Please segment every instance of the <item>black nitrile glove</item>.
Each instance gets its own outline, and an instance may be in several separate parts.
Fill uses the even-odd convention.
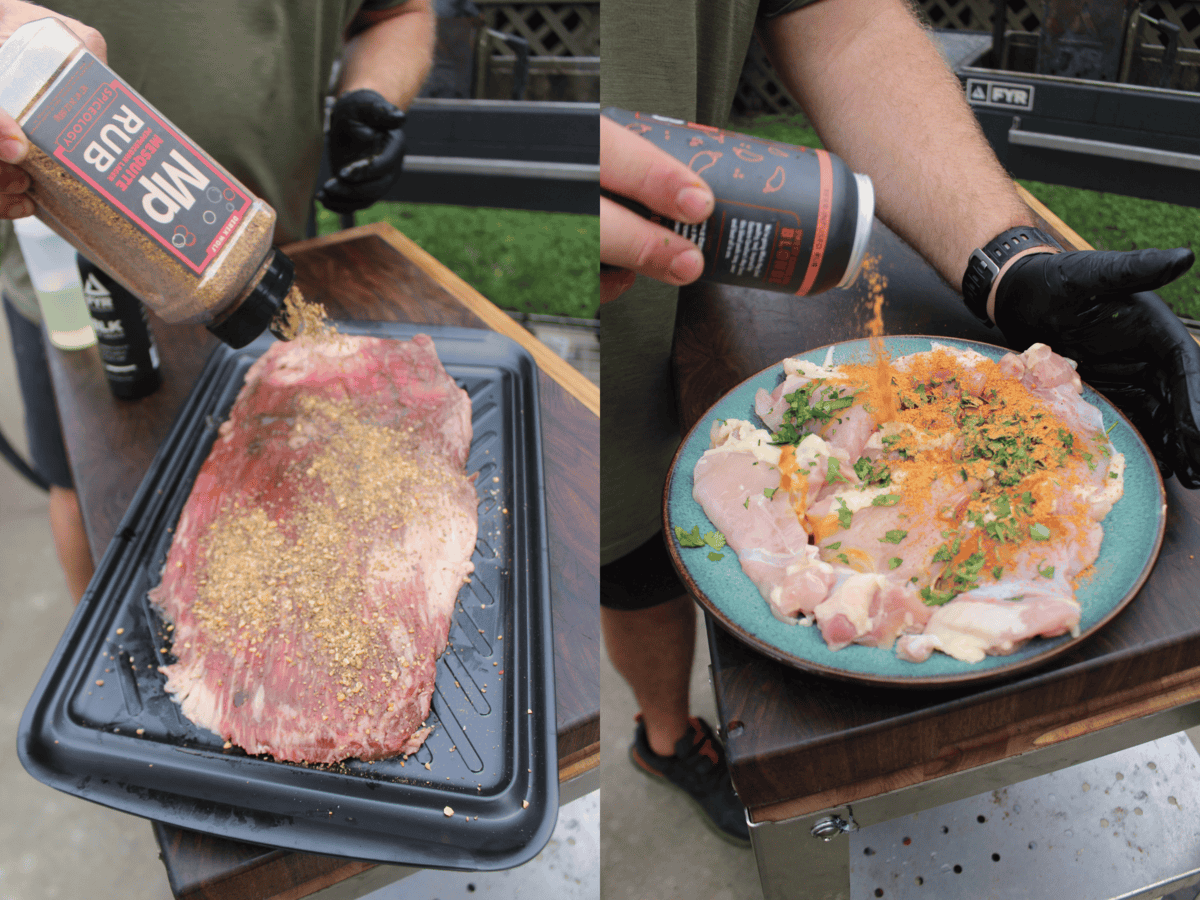
[[[1128,417],[1148,443],[1166,477],[1173,472],[1185,487],[1200,487],[1200,348],[1176,315],[1153,291],[1175,279],[1193,265],[1194,253],[1188,248],[1168,250],[1150,249],[1126,252],[1082,251],[1031,255],[1018,259],[1001,278],[995,294],[995,321],[1012,347],[1021,351],[1039,341],[1063,356],[1077,361],[1080,378],[1102,393]]]
[[[382,197],[399,175],[405,151],[404,125],[406,120],[405,113],[373,90],[356,90],[343,95],[336,100],[331,114],[328,141],[332,177],[317,191],[317,199],[327,208],[338,213],[349,213],[369,206]]]

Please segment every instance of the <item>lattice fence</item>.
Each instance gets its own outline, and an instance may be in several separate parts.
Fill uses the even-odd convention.
[[[599,2],[580,3],[515,4],[501,0],[475,0],[490,28],[505,34],[514,34],[529,41],[531,57],[596,57],[600,56],[599,39]]]
[[[521,4],[494,0],[475,0],[487,27],[494,32],[523,38],[529,45],[529,80],[525,95],[527,99],[598,101],[600,58],[600,1],[581,2]],[[490,97],[504,97],[511,86],[515,55],[498,40],[492,42],[488,54],[484,94]]]
[[[1183,48],[1200,49],[1200,2],[1165,4],[1156,3],[1147,5],[1142,11],[1155,19],[1163,19],[1181,29],[1179,46]]]
[[[918,7],[922,18],[934,28],[988,31],[992,29],[994,0],[919,0]],[[1144,2],[1140,12],[1154,19],[1164,20],[1180,28],[1180,48],[1200,49],[1200,3],[1195,0],[1177,0],[1177,2]],[[1007,11],[1007,30],[1032,33],[1038,30],[1044,15],[1044,3],[1040,0],[1009,0]],[[1097,0],[1097,2],[1112,2],[1112,0]]]
[[[995,6],[992,0],[920,0],[916,7],[924,20],[933,27],[960,30],[991,31]],[[1012,0],[1008,5],[1007,16],[1008,28],[1012,30],[1032,32],[1038,29],[1043,16],[1043,5],[1041,0]]]
[[[762,47],[754,39],[746,58],[734,102],[734,116],[799,112],[799,107],[780,83]],[[913,0],[915,9],[926,24],[933,28],[991,32],[995,0]],[[1184,49],[1200,49],[1200,0],[1177,0],[1177,2],[1146,2],[1140,11],[1151,18],[1164,20],[1180,28],[1179,48]],[[1007,11],[1007,31],[1033,33],[1039,30],[1044,13],[1043,0],[1009,0]],[[1142,43],[1153,46],[1157,39],[1150,28],[1143,28]]]
[[[755,37],[751,43],[740,77],[733,103],[734,116],[749,116],[767,114],[787,114],[799,112],[800,108],[778,79],[765,51]]]

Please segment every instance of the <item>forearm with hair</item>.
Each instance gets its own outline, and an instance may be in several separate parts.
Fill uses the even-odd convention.
[[[399,108],[406,110],[421,89],[432,67],[434,42],[436,34],[436,18],[430,0],[410,0],[404,4],[387,11],[362,13],[352,26],[344,51],[338,90],[339,94],[361,89],[374,90]]]
[[[922,254],[954,288],[959,288],[970,252],[1010,227],[1036,224],[1033,216],[986,141],[957,81],[904,0],[824,0],[760,24],[758,34],[784,84],[804,109],[828,149],[842,157],[853,170],[871,176],[876,192],[877,216]]]

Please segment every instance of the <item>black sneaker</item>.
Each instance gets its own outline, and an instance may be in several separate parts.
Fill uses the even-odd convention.
[[[660,756],[651,749],[647,739],[645,727],[639,714],[633,743],[630,748],[630,757],[635,766],[648,775],[682,790],[704,813],[704,821],[717,836],[737,846],[750,847],[744,809],[733,788],[723,750],[708,724],[696,717],[690,717],[689,733],[677,742],[675,756]]]

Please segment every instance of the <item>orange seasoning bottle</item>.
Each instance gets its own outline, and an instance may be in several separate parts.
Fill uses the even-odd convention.
[[[861,267],[873,224],[874,204],[873,184],[866,175],[853,173],[841,159],[825,150],[795,146],[662,116],[606,107],[601,113],[685,163],[712,188],[716,201],[713,214],[704,223],[688,224],[665,219],[628,198],[604,192],[611,199],[691,240],[700,248],[706,262],[701,280],[806,296],[850,284]]]
[[[291,260],[272,247],[276,214],[269,204],[254,195],[87,49],[58,19],[46,18],[22,25],[0,48],[0,106],[19,123],[33,144],[22,167],[30,174],[37,216],[169,323],[201,323],[233,348],[247,344],[271,325],[273,331],[294,277]]]

